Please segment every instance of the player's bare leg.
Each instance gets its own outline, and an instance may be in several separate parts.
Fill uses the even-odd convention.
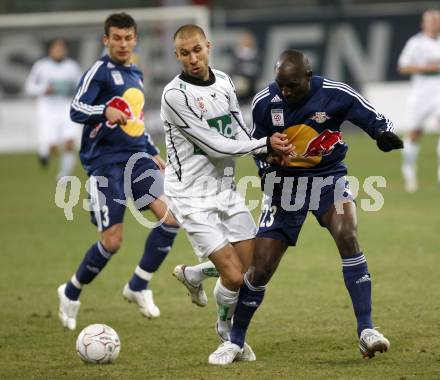
[[[408,133],[404,141],[404,147],[402,151],[402,156],[403,160],[402,165],[402,173],[405,183],[405,190],[408,192],[414,192],[418,189],[417,172],[417,160],[419,152],[419,142],[422,135],[422,129],[417,129]]]
[[[365,256],[361,251],[357,237],[357,222],[356,207],[354,202],[345,202],[343,205],[343,213],[338,213],[335,206],[331,207],[321,218],[321,224],[328,229],[335,241],[341,256],[344,281],[351,298],[357,322],[357,330],[360,341],[359,346],[361,353],[364,357],[373,357],[376,351],[385,352],[389,347],[389,341],[380,333],[375,330],[371,317],[371,280]]]

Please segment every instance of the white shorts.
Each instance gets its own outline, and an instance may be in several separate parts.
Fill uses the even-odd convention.
[[[38,121],[37,119],[38,133],[38,148],[40,155],[47,156],[49,152],[50,147],[59,145],[67,141],[72,140],[76,142],[80,141],[81,127],[77,124],[72,122],[70,118],[70,102],[61,101],[50,104],[46,102],[41,102],[37,108]]]
[[[421,128],[428,117],[433,116],[440,118],[440,80],[433,80],[431,81],[427,80],[422,83],[417,83],[417,85],[412,88],[408,101],[408,111],[409,117],[408,124],[409,130],[416,130]]]
[[[241,196],[237,191],[231,190],[226,190],[216,196],[205,198],[169,198],[168,201],[171,210],[179,223],[184,229],[193,248],[200,261],[204,260],[212,253],[222,248],[227,244],[252,239],[255,237],[257,229],[254,221]]]

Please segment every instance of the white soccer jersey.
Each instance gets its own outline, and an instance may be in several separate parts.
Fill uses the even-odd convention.
[[[440,40],[431,38],[425,34],[420,32],[410,38],[407,42],[399,57],[398,64],[401,67],[416,65],[423,65],[431,63],[436,63],[440,65]],[[420,84],[421,86],[427,81],[435,80],[440,82],[440,75],[436,74],[432,75],[422,74],[412,74],[412,80],[415,85]]]
[[[76,86],[82,74],[80,66],[74,60],[67,58],[59,62],[57,62],[47,57],[39,60],[34,64],[26,81],[25,88],[27,94],[39,97],[39,102],[49,105],[65,101],[70,102]],[[50,85],[54,91],[48,95],[45,94]]]
[[[38,151],[41,156],[48,156],[50,147],[69,140],[79,140],[80,132],[77,125],[70,121],[70,102],[76,86],[82,74],[80,66],[74,60],[67,58],[59,62],[57,62],[47,57],[39,60],[34,64],[28,77],[25,84],[25,90],[28,95],[37,97],[36,123],[38,130]],[[51,85],[52,89],[51,94],[45,94]]]
[[[440,71],[439,73],[415,74],[411,75],[411,91],[408,100],[408,128],[412,130],[420,128],[424,120],[432,114],[440,117]],[[436,63],[440,65],[440,40],[431,38],[425,34],[420,32],[409,39],[406,44],[399,58],[398,63],[399,67],[424,65],[431,63]]]
[[[165,194],[170,197],[194,197],[211,196],[231,186],[235,167],[235,161],[234,157],[249,154],[262,154],[267,152],[266,137],[259,140],[251,138],[248,130],[244,124],[235,93],[234,87],[228,75],[218,70],[212,70],[209,82],[202,82],[189,78],[182,74],[174,78],[165,88],[162,96],[161,109],[161,117],[164,123],[168,159],[165,171]]]

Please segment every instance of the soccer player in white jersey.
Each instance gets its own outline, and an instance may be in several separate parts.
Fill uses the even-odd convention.
[[[426,10],[423,15],[421,26],[422,30],[408,40],[398,60],[399,73],[411,75],[412,88],[408,102],[408,108],[410,117],[409,124],[410,129],[404,142],[402,172],[405,182],[405,189],[409,192],[415,192],[418,187],[416,165],[419,149],[419,141],[422,135],[422,124],[428,116],[435,115],[440,124],[440,10]],[[440,139],[437,146],[438,165],[437,174],[440,183]]]
[[[72,59],[67,57],[67,50],[65,42],[59,38],[50,43],[47,56],[35,62],[26,81],[25,88],[27,94],[37,97],[37,113],[36,122],[38,130],[38,153],[40,162],[43,166],[47,165],[51,154],[57,150],[58,146],[63,145],[63,150],[61,155],[58,179],[71,174],[74,168],[76,159],[75,140],[79,139],[80,133],[79,126],[70,120],[70,102],[76,86],[82,74],[80,66]]]
[[[242,349],[228,340],[231,322],[243,280],[243,275],[248,269],[253,251],[256,226],[240,194],[236,191],[234,181],[235,157],[248,154],[263,154],[273,149],[281,154],[289,154],[292,148],[285,139],[285,135],[277,133],[268,138],[257,140],[251,138],[242,118],[232,82],[227,74],[209,67],[209,56],[211,45],[202,29],[195,25],[184,25],[177,30],[174,36],[175,54],[183,69],[182,73],[174,78],[164,89],[161,105],[161,115],[165,129],[168,160],[165,171],[165,193],[169,199],[172,212],[185,231],[200,260],[208,258],[216,267],[220,276],[213,291],[218,305],[217,332],[224,342],[209,358],[210,364],[228,364],[231,357],[237,360],[255,360],[255,356],[247,344]]]

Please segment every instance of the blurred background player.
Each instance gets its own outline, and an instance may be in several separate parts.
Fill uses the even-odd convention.
[[[131,279],[123,288],[123,296],[129,301],[136,302],[143,315],[152,318],[160,316],[160,312],[153,300],[152,291],[147,288],[152,276],[170,251],[178,231],[177,223],[169,213],[166,203],[162,200],[163,188],[163,177],[161,171],[165,166],[158,151],[145,131],[143,111],[144,101],[142,72],[131,62],[133,49],[136,45],[137,31],[136,23],[130,15],[123,13],[110,15],[105,22],[105,34],[103,40],[109,52],[95,63],[82,77],[71,105],[71,116],[74,121],[84,124],[80,154],[82,164],[89,176],[91,202],[93,209],[92,220],[100,232],[100,239],[90,247],[72,278],[57,289],[60,302],[59,316],[63,325],[72,331],[76,326],[76,317],[80,304],[79,297],[83,286],[93,281],[120,247],[123,239],[123,219],[128,196],[125,192],[125,185],[130,187],[135,205],[140,211],[149,208],[161,223],[151,231],[146,241],[143,255]],[[143,156],[136,160],[132,169],[131,178],[124,178],[126,166],[131,164],[132,155],[139,153]],[[147,174],[143,179],[139,179],[143,174]]]
[[[253,153],[265,153],[272,147],[281,153],[288,152],[291,148],[285,141],[285,136],[277,134],[257,140],[250,137],[249,132],[244,124],[232,81],[226,73],[209,68],[209,57],[211,45],[202,29],[196,25],[184,25],[174,33],[175,54],[183,69],[182,73],[174,78],[164,89],[161,106],[161,117],[164,123],[168,158],[165,174],[165,193],[168,197],[171,210],[185,231],[200,260],[209,258],[221,275],[213,291],[218,305],[217,331],[222,340],[226,340],[208,359],[209,363],[219,365],[232,363],[230,358],[245,361],[255,360],[255,356],[249,346],[243,342],[241,347],[231,345],[228,340],[232,317],[243,280],[243,275],[248,269],[253,251],[256,227],[252,217],[234,183],[235,157]],[[174,273],[179,278],[181,273]]]
[[[393,132],[392,123],[377,111],[359,94],[346,84],[318,76],[313,76],[307,57],[299,51],[289,50],[282,53],[277,61],[275,69],[275,80],[255,96],[253,103],[254,138],[261,138],[279,132],[287,135],[290,144],[294,146],[294,157],[289,162],[272,156],[256,158],[264,189],[263,208],[260,220],[252,263],[241,288],[239,300],[234,315],[230,341],[237,346],[243,346],[246,331],[253,314],[262,302],[267,284],[276,270],[287,248],[296,245],[297,239],[308,212],[312,211],[319,223],[329,231],[337,246],[341,257],[344,282],[352,301],[357,323],[360,352],[365,357],[373,357],[376,351],[387,351],[390,342],[375,329],[371,317],[371,281],[366,259],[358,243],[356,208],[346,177],[347,169],[343,161],[348,148],[342,138],[340,126],[346,119],[365,130],[383,152],[402,148],[402,141]],[[298,199],[304,199],[303,206],[288,210],[286,206],[298,205]],[[281,180],[276,186],[275,176]]]
[[[240,35],[238,42],[232,49],[233,61],[233,69],[231,76],[235,86],[238,100],[243,107],[243,103],[250,103],[256,92],[256,84],[261,72],[262,63],[260,57],[257,44],[255,38],[251,32],[245,32]]]
[[[440,32],[440,10],[426,10],[422,16],[421,31],[408,40],[398,60],[398,69],[401,74],[410,74],[412,83],[411,92],[408,100],[409,130],[404,141],[402,172],[405,183],[405,189],[409,192],[414,192],[418,189],[417,172],[417,159],[419,151],[419,141],[422,135],[422,125],[429,116],[435,115],[440,125],[440,42],[439,38]],[[437,145],[438,166],[437,173],[438,180],[440,184],[440,138]]]
[[[48,56],[37,61],[33,66],[25,84],[25,90],[27,94],[37,97],[37,113],[36,122],[38,130],[38,153],[40,162],[43,167],[47,165],[52,154],[61,146],[60,166],[57,179],[70,175],[74,169],[76,158],[75,143],[79,136],[79,126],[72,122],[69,115],[71,99],[81,74],[81,68],[75,61],[67,56],[67,48],[65,42],[59,38],[50,43],[48,50]]]

